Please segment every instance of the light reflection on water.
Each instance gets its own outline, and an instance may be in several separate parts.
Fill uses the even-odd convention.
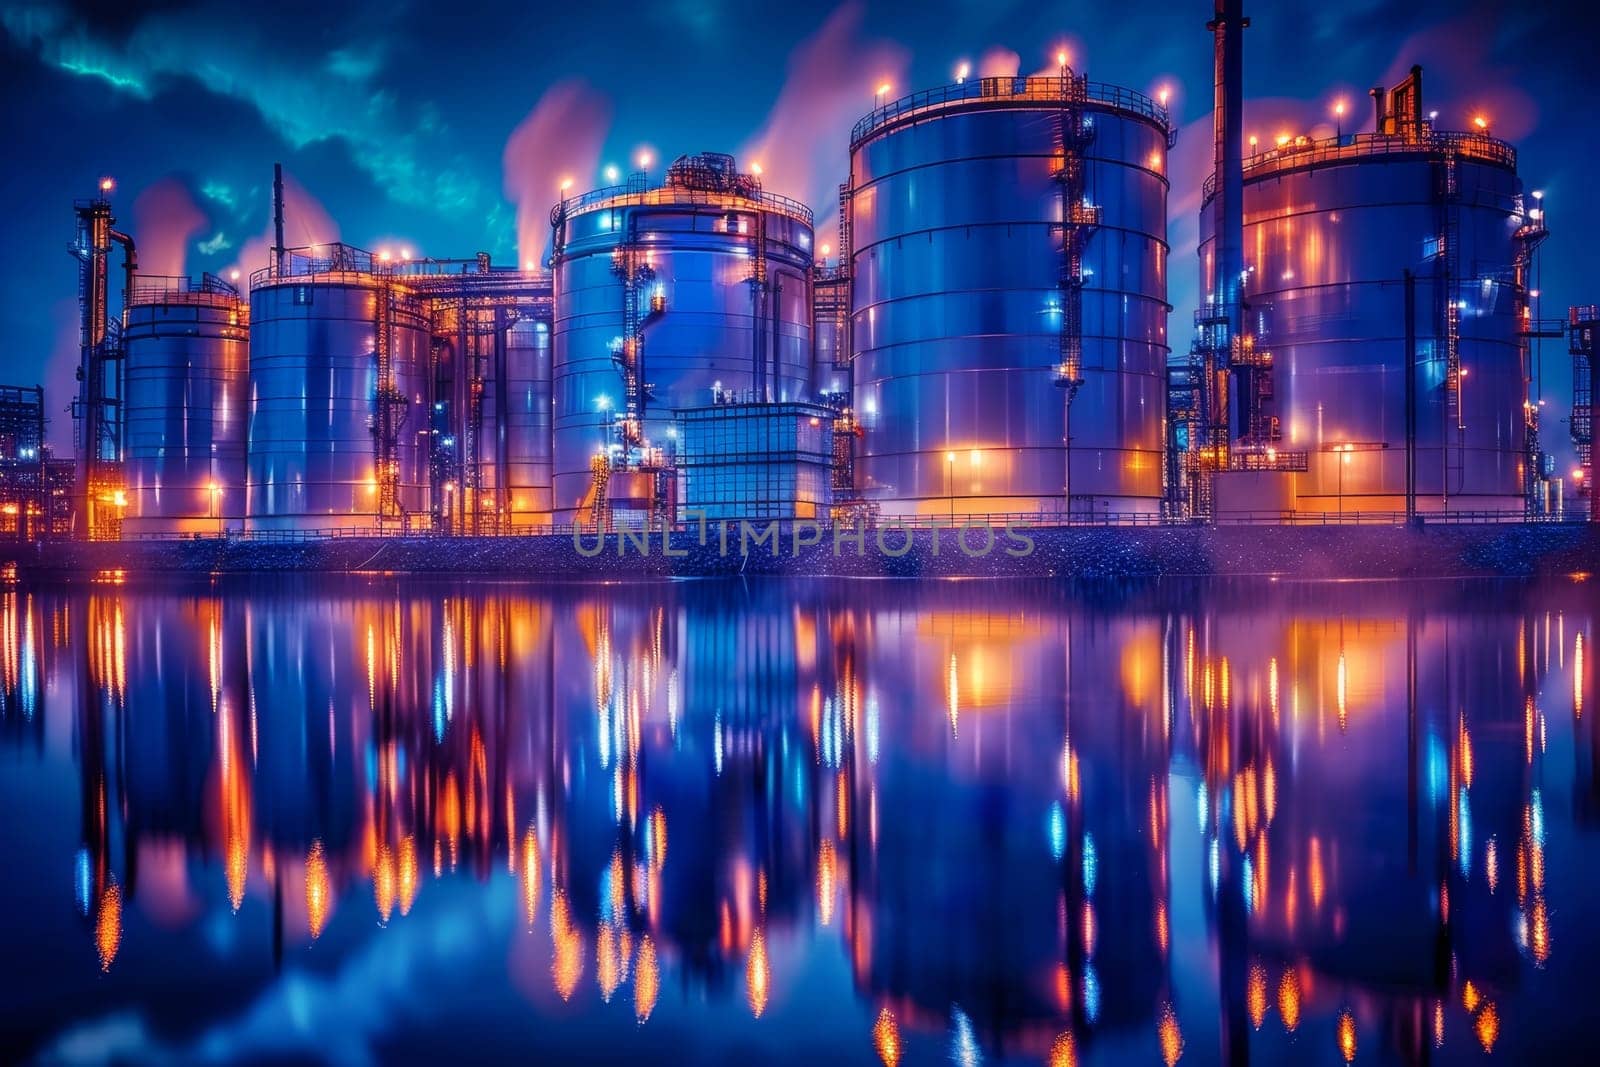
[[[1589,585],[1215,584],[1087,590],[987,583],[708,583],[551,587],[374,579],[5,589],[0,624],[0,954],[9,963],[0,1026],[10,1045],[62,1057],[192,1060],[318,1055],[335,1060],[503,1058],[893,1062],[1460,1061],[1540,1058],[1588,1046],[1586,991],[1600,920],[1588,898],[1600,794],[1592,657],[1596,610]]]

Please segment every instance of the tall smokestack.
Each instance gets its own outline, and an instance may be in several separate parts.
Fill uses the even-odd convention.
[[[1214,181],[1218,191],[1214,216],[1214,292],[1211,296],[1225,320],[1226,342],[1230,349],[1239,335],[1242,321],[1241,304],[1243,264],[1242,200],[1243,172],[1242,93],[1242,30],[1250,23],[1242,14],[1242,0],[1215,0],[1214,19],[1206,25],[1214,34]],[[1239,436],[1242,428],[1236,424],[1241,414],[1238,403],[1234,403],[1233,436]]]
[[[274,224],[275,242],[273,252],[273,273],[280,276],[283,272],[285,250],[284,231],[284,209],[283,172],[281,163],[275,163],[273,191],[274,201]]]
[[[1250,24],[1241,14],[1242,0],[1215,0],[1215,18],[1206,25],[1214,34],[1214,166],[1218,209],[1214,214],[1216,300],[1230,316],[1230,343],[1237,330],[1243,262],[1242,208],[1243,158],[1242,118],[1242,29]]]

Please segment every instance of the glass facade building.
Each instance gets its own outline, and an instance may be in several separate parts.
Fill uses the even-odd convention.
[[[833,414],[829,409],[808,403],[726,400],[706,406],[675,411],[680,508],[703,511],[707,521],[750,519],[809,519],[826,517],[831,503],[832,431]]]

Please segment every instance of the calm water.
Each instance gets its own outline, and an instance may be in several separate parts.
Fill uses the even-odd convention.
[[[1041,583],[698,583],[565,587],[375,579],[5,588],[0,626],[0,1035],[10,1056],[163,1062],[239,1060],[812,1063],[1400,1062],[1515,1062],[1589,1051],[1600,902],[1592,892],[1600,833],[1594,584],[1213,584],[1074,590]]]

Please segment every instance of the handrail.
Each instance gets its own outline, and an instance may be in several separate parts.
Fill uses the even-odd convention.
[[[1248,156],[1244,161],[1243,174],[1246,179],[1285,170],[1385,155],[1431,154],[1452,155],[1515,169],[1517,161],[1516,149],[1509,143],[1482,133],[1438,132],[1427,124],[1419,135],[1353,134],[1318,140],[1302,137]],[[1211,173],[1202,184],[1202,201],[1210,201],[1216,194],[1216,173]]]
[[[241,295],[235,286],[213,274],[205,273],[199,280],[186,276],[164,276],[139,273],[135,275],[135,283],[126,296],[128,305],[172,304],[226,306],[242,303]]]
[[[1093,82],[1070,75],[1066,76],[1017,76],[970,79],[925,89],[878,106],[857,122],[852,130],[850,148],[852,153],[867,139],[885,127],[919,115],[932,113],[962,104],[994,104],[1033,103],[1055,105],[1076,102],[1133,115],[1156,123],[1166,136],[1170,148],[1176,135],[1168,110],[1162,105],[1138,92],[1109,84]]]
[[[814,225],[814,215],[811,209],[798,201],[780,194],[762,191],[756,197],[680,186],[663,186],[640,191],[621,184],[596,189],[559,201],[551,210],[551,220],[553,225],[576,214],[600,207],[693,205],[697,206],[761,208],[796,219],[809,227]]]

